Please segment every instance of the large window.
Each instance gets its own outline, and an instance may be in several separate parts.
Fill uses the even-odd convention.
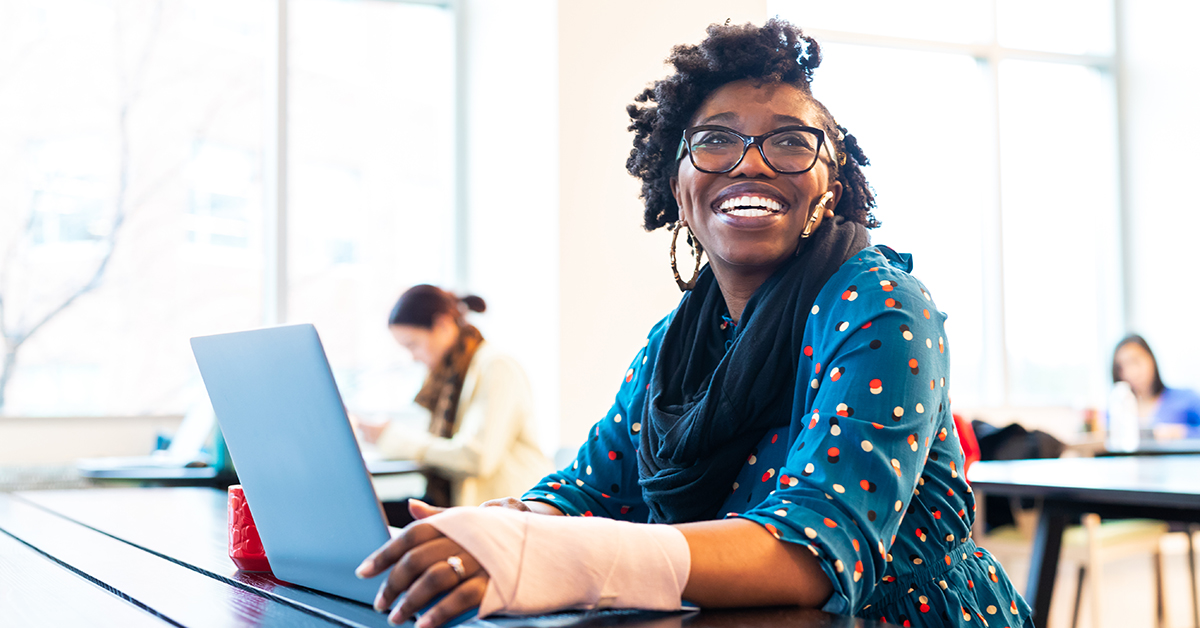
[[[385,324],[392,305],[403,290],[416,283],[451,284],[454,278],[455,226],[455,70],[453,14],[444,7],[386,2],[345,2],[341,0],[290,0],[289,5],[289,52],[288,187],[286,319],[291,322],[312,322],[318,327],[346,402],[358,412],[382,412],[395,409],[413,398],[421,375],[394,342]]]
[[[384,324],[389,305],[406,285],[425,281],[445,284],[453,277],[454,129],[454,19],[446,6],[375,1],[288,0],[285,25],[277,23],[276,0],[0,0],[0,325],[6,358],[0,365],[0,413],[18,415],[178,413],[205,399],[187,338],[279,322],[316,322],[348,401],[371,409],[392,406],[414,379],[406,358],[394,348]],[[270,242],[289,250],[282,273],[286,319],[270,320]],[[284,230],[275,230],[263,181],[287,171]],[[266,78],[281,66],[287,78],[286,99],[280,99]],[[265,149],[278,127],[289,150],[280,160]],[[267,51],[280,32],[288,43],[277,66]]]
[[[1110,348],[1120,331],[1120,250],[1117,235],[1119,192],[1111,3],[1097,0],[1016,1],[978,0],[922,0],[918,2],[775,0],[770,10],[801,26],[821,43],[825,59],[814,80],[814,92],[860,141],[872,164],[866,172],[879,197],[877,215],[885,225],[871,234],[874,241],[914,255],[915,271],[949,317],[954,399],[961,406],[1045,404],[1080,405],[1102,402]]]

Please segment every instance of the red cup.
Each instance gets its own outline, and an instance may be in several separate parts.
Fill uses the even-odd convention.
[[[241,485],[231,485],[228,490],[228,523],[229,557],[240,570],[250,572],[272,572]]]

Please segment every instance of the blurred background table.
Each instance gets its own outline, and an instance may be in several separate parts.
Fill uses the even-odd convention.
[[[991,495],[1042,498],[1042,508],[1033,542],[1030,570],[1025,597],[1033,608],[1035,626],[1046,626],[1060,556],[1063,532],[1068,520],[1085,513],[1094,513],[1105,519],[1137,518],[1200,524],[1200,455],[1153,455],[976,462],[969,470],[968,477],[974,490]]]

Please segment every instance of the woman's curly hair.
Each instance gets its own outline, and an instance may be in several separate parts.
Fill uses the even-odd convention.
[[[628,129],[635,132],[632,151],[627,162],[627,170],[642,181],[641,197],[645,201],[644,226],[648,232],[677,221],[679,208],[671,192],[670,181],[677,173],[676,151],[683,132],[704,100],[717,89],[731,82],[748,79],[765,83],[784,83],[800,89],[810,100],[822,118],[819,123],[842,162],[835,176],[843,185],[843,193],[834,213],[871,228],[880,225],[871,212],[875,205],[874,195],[860,167],[870,164],[858,143],[811,94],[812,71],[820,65],[821,51],[817,42],[786,21],[773,17],[764,26],[717,24],[708,26],[707,38],[698,45],[678,45],[668,59],[676,72],[646,88],[627,109],[632,122]]]

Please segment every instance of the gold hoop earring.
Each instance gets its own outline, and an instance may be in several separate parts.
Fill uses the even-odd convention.
[[[818,218],[826,209],[826,205],[835,195],[831,192],[827,191],[821,198],[816,208],[810,217],[806,226],[800,235],[800,239],[805,239],[811,236],[813,228]]]
[[[675,280],[680,290],[685,292],[692,290],[695,286],[701,265],[701,259],[703,252],[701,245],[694,237],[689,226],[688,231],[688,242],[692,247],[695,266],[691,278],[686,282],[682,280],[677,266],[676,251],[677,240],[681,227],[686,226],[684,221],[680,220],[675,223],[673,230],[672,240],[670,248],[670,256],[671,266]]]

